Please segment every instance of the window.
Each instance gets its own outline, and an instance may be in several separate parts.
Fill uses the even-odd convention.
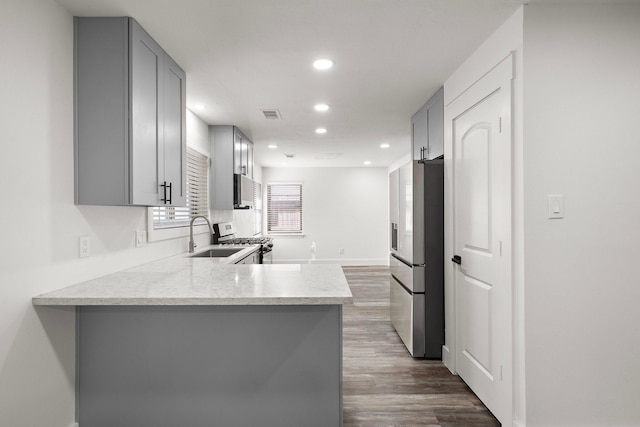
[[[302,183],[271,183],[267,185],[267,232],[272,233],[302,233]]]
[[[187,168],[186,173],[187,177],[186,207],[153,207],[153,228],[157,229],[189,226],[190,221],[193,216],[200,215],[208,216],[207,182],[208,164],[208,158],[193,149],[187,147]],[[195,223],[206,223],[201,218]]]

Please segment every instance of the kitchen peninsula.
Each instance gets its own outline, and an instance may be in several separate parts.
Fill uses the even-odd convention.
[[[342,305],[352,301],[352,295],[340,267],[336,265],[227,265],[205,258],[189,258],[182,255],[133,268],[32,298],[35,306],[77,306],[77,420],[81,426],[239,426],[342,426]]]

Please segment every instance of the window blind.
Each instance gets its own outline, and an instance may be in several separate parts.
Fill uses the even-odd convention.
[[[302,233],[302,184],[277,183],[267,184],[267,231],[271,233]]]
[[[197,215],[203,215],[208,218],[208,189],[207,184],[208,162],[208,157],[191,148],[187,147],[186,172],[186,207],[153,207],[153,228],[157,229],[189,226],[191,218]],[[205,220],[199,219],[194,223],[199,224],[206,224]]]

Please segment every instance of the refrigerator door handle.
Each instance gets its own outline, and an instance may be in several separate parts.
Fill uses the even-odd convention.
[[[399,256],[394,253],[391,253],[390,255],[397,260],[409,267],[411,267],[414,265],[412,264],[406,260]]]

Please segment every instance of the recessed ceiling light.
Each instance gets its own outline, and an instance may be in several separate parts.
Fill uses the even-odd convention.
[[[197,110],[201,110],[199,111],[205,110],[205,105],[201,104],[197,104],[193,107]]]
[[[315,111],[322,112],[328,111],[329,109],[329,105],[325,104],[316,104],[314,107]]]
[[[382,143],[380,146],[380,148],[389,148],[390,146],[390,144],[386,143]]]
[[[371,165],[371,161],[364,161],[364,165]]]
[[[327,59],[319,59],[315,61],[314,61],[313,65],[315,69],[322,70],[326,70],[331,68],[334,64],[333,60]]]
[[[274,144],[271,144],[267,146],[269,147],[267,148],[274,149],[278,148],[278,146]]]
[[[327,129],[323,128],[318,128],[314,131],[318,134],[325,134],[327,131]]]

